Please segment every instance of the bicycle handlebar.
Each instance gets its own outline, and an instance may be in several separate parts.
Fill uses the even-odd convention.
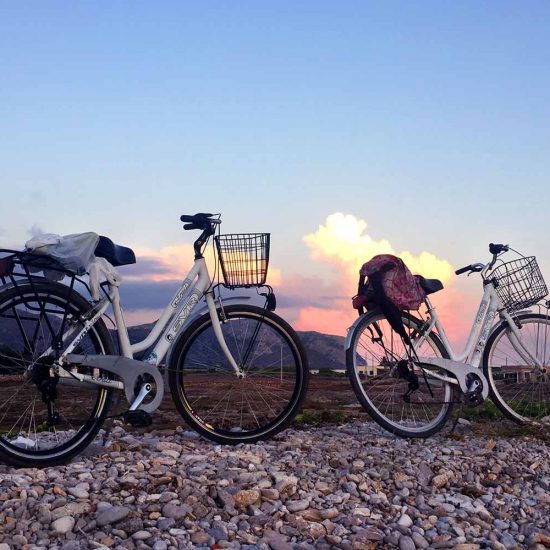
[[[489,246],[489,252],[494,255],[495,255],[499,254],[503,252],[507,252],[509,249],[509,245],[499,244],[490,243]]]
[[[196,239],[194,243],[195,259],[203,258],[201,250],[203,246],[215,232],[215,226],[220,224],[219,214],[203,213],[198,213],[194,215],[181,215],[180,220],[184,222],[183,230],[196,230],[198,229],[202,231],[201,235]],[[213,216],[217,216],[217,218],[213,218]]]
[[[199,213],[192,215],[180,215],[180,221],[187,223],[183,226],[184,230],[193,230],[198,229],[209,232],[211,234],[213,234],[213,226],[221,223],[221,220],[213,218],[211,217],[216,216],[210,213]]]
[[[463,267],[455,271],[455,274],[458,275],[462,274],[466,272],[471,271],[471,265],[469,265],[464,267]]]
[[[491,262],[487,265],[479,263],[472,264],[463,267],[455,271],[455,274],[458,275],[468,272],[480,272],[484,270],[484,269],[491,270],[500,254],[509,251],[509,245],[490,243],[489,246],[489,251],[493,256]]]
[[[471,264],[455,271],[456,276],[466,272],[478,272],[482,271],[485,267],[485,264],[477,263],[475,264]]]

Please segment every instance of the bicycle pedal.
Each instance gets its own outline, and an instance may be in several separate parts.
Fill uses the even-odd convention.
[[[149,427],[152,423],[152,418],[150,414],[142,410],[136,410],[132,411],[127,411],[123,416],[124,421],[134,427]]]
[[[463,393],[463,401],[465,405],[469,406],[476,407],[482,404],[484,400],[481,391],[478,390],[470,392]]]

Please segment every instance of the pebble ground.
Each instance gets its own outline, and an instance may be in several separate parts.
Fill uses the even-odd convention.
[[[259,444],[226,447],[200,439],[195,433],[183,430],[157,430],[143,434],[130,433],[117,424],[104,442],[97,441],[67,465],[43,469],[16,469],[0,464],[0,550],[84,549],[158,550],[231,548],[249,550],[401,548],[454,548],[458,550],[530,548],[540,550],[550,547],[550,445],[532,436],[510,438],[479,436],[463,425],[464,434],[455,439],[441,434],[427,440],[413,441],[394,438],[373,424],[358,422],[301,430],[289,429],[272,440]]]

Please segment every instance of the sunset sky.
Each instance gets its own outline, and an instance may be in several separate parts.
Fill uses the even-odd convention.
[[[355,290],[358,266],[378,251],[401,254],[414,272],[443,279],[447,288],[436,299],[456,341],[461,339],[480,290],[479,279],[454,277],[453,270],[471,262],[488,261],[487,243],[507,242],[526,254],[535,254],[550,279],[549,217],[550,193],[550,5],[549,1],[501,2],[282,1],[93,2],[0,2],[0,180],[3,207],[0,219],[0,246],[21,248],[33,228],[60,234],[94,231],[136,249],[139,265],[123,270],[127,279],[121,291],[132,320],[151,320],[189,266],[192,235],[182,231],[178,215],[200,211],[222,212],[224,232],[268,231],[272,233],[271,275],[280,303],[280,312],[298,328],[342,334],[355,318],[349,299]],[[452,321],[453,309],[465,319]]]

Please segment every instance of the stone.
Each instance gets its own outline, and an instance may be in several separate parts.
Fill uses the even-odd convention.
[[[433,477],[433,478],[431,482],[433,487],[437,488],[435,489],[440,489],[444,487],[448,482],[451,476],[448,472],[444,472]]]
[[[416,546],[413,540],[410,536],[403,535],[399,537],[399,542],[398,542],[400,550],[416,550]]]
[[[234,496],[234,501],[236,506],[245,508],[243,507],[249,506],[255,503],[259,500],[260,496],[260,491],[253,489],[251,490],[241,490],[237,492]]]
[[[411,518],[408,514],[403,514],[399,519],[397,523],[400,526],[406,528],[410,528],[408,527],[412,526],[413,522]]]
[[[416,532],[412,532],[411,537],[416,547],[417,548],[422,549],[430,547],[428,542],[420,533]]]
[[[163,516],[177,520],[183,519],[192,512],[192,508],[186,505],[181,505],[172,503],[168,503],[162,507],[162,512]]]
[[[210,537],[207,533],[201,530],[196,532],[191,535],[191,541],[196,545],[205,545],[209,542]]]
[[[146,540],[152,537],[152,534],[149,532],[144,530],[140,530],[138,531],[133,533],[132,535],[132,539],[135,540]]]
[[[292,501],[287,501],[285,504],[286,508],[292,513],[301,511],[305,510],[309,507],[309,503],[310,504],[308,500],[294,500]]]
[[[114,506],[104,510],[97,515],[96,520],[97,525],[101,527],[106,525],[113,524],[127,517],[130,512],[129,508],[122,506]]]
[[[53,531],[58,533],[65,534],[71,531],[75,524],[75,519],[70,516],[64,516],[59,518],[52,522],[51,527]]]

